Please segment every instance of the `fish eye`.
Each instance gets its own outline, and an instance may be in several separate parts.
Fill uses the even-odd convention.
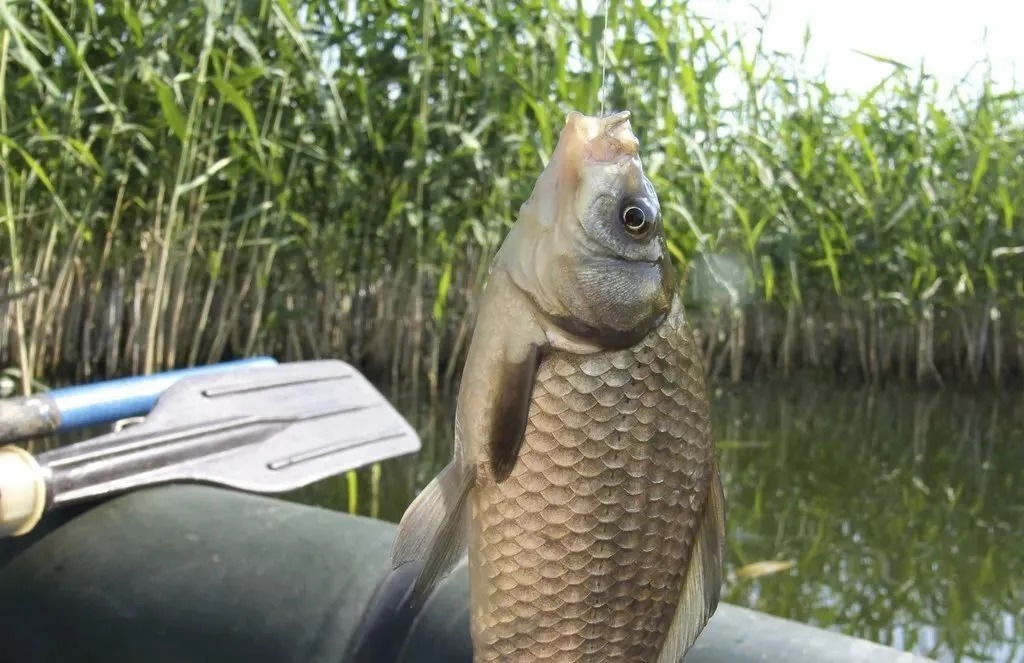
[[[626,204],[622,209],[620,215],[622,223],[627,232],[635,236],[639,236],[644,234],[654,225],[655,217],[652,210],[648,209],[646,205],[638,204]]]

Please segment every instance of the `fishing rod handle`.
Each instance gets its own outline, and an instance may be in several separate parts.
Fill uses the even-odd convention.
[[[39,521],[45,509],[46,495],[46,482],[44,472],[31,454],[22,448],[14,446],[0,447],[0,537],[19,536],[32,530]]]
[[[268,356],[257,356],[207,365],[172,370],[146,375],[138,375],[58,388],[42,394],[11,400],[10,414],[0,408],[0,443],[8,443],[32,437],[110,424],[123,419],[147,415],[162,395],[178,380],[189,377],[229,372],[254,367],[277,365],[277,360]],[[46,407],[45,415],[30,412],[30,407]],[[19,415],[24,422],[18,425]]]
[[[30,438],[49,435],[58,431],[61,425],[61,413],[59,408],[49,395],[35,395],[0,399],[0,443],[8,443]]]

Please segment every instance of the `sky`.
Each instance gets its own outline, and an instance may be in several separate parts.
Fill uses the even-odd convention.
[[[855,53],[854,49],[897,60],[916,68],[923,59],[927,71],[947,90],[965,76],[974,64],[988,55],[993,63],[993,76],[999,84],[1010,85],[1015,79],[1024,81],[1024,2],[1010,0],[770,0],[720,0],[691,0],[691,7],[699,14],[728,25],[753,26],[760,23],[760,17],[752,6],[770,10],[765,33],[765,44],[768,49],[800,53],[806,25],[810,24],[811,34],[806,65],[813,72],[824,71],[830,87],[864,92],[875,84],[892,68]],[[746,35],[756,40],[756,34],[751,29]]]

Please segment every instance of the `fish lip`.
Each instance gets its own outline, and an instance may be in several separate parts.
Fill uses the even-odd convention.
[[[639,141],[628,124],[633,112],[625,110],[599,117],[587,116],[574,110],[566,117],[566,126],[577,146],[578,167],[608,165],[613,165],[627,160],[639,158]]]
[[[604,117],[602,118],[603,124],[603,128],[606,133],[618,127],[622,124],[631,119],[631,111],[627,110],[623,110]]]
[[[611,156],[604,156],[604,153],[595,151],[587,151],[581,160],[581,167],[614,166],[627,161],[639,160],[637,155],[622,151],[612,151],[616,148],[611,148]]]

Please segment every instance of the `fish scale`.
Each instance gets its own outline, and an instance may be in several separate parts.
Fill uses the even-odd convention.
[[[666,321],[633,348],[580,355],[555,350],[542,359],[534,385],[526,429],[519,458],[507,479],[497,484],[488,472],[480,471],[472,499],[474,537],[481,543],[470,550],[476,660],[515,663],[529,661],[622,661],[655,662],[679,600],[692,544],[700,523],[704,494],[712,472],[712,440],[703,373],[697,349],[677,300]]]

